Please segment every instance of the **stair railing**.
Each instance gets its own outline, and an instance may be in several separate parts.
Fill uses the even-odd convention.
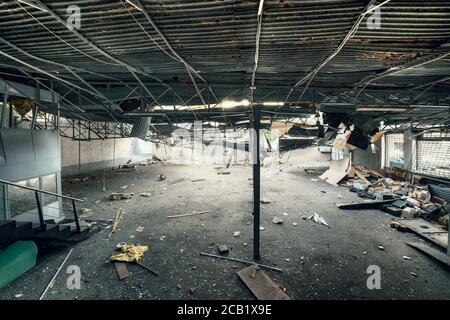
[[[0,179],[0,184],[8,185],[20,188],[29,190],[34,191],[36,199],[37,208],[39,217],[39,222],[41,231],[46,231],[46,225],[40,199],[40,194],[45,194],[57,197],[63,199],[69,200],[72,202],[72,206],[77,233],[81,233],[81,229],[80,225],[77,211],[76,206],[76,202],[85,202],[81,199],[80,199],[59,194],[34,188],[17,184],[12,182]]]

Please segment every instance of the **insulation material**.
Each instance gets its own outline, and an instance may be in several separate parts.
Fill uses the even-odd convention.
[[[148,246],[134,245],[125,245],[121,247],[121,253],[118,254],[111,257],[111,261],[128,262],[136,262],[149,250]]]
[[[11,101],[16,111],[21,117],[25,117],[25,115],[29,113],[36,105],[34,101],[30,99],[20,98],[12,98]]]
[[[376,133],[371,137],[371,142],[374,143],[381,139],[384,135],[385,133],[384,131],[380,131]]]
[[[351,168],[351,162],[350,157],[347,157],[341,160],[332,160],[331,163],[330,168],[319,177],[321,179],[332,185],[336,185],[337,184],[344,178],[348,175]]]
[[[272,131],[276,133],[280,136],[287,134],[289,130],[293,127],[293,124],[280,121],[275,121],[272,123],[271,130]]]

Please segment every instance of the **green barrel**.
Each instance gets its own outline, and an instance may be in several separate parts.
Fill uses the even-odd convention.
[[[37,247],[35,243],[31,241],[17,241],[17,242],[8,247],[2,251],[0,251],[0,288],[5,286],[12,281],[17,278],[24,273],[34,267],[36,263],[37,251]]]

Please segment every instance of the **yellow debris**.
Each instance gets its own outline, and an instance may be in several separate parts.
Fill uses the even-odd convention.
[[[121,249],[121,253],[114,255],[111,257],[111,261],[132,262],[137,262],[144,254],[146,252],[149,250],[148,246],[135,245],[129,244],[131,245],[124,245]]]

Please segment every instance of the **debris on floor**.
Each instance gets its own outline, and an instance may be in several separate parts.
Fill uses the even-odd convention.
[[[445,249],[447,248],[448,238],[448,232],[444,226],[435,223],[431,223],[422,219],[409,219],[407,220],[402,220],[399,222],[402,227],[417,234],[422,237],[431,242]]]
[[[355,192],[360,197],[366,199],[375,200],[381,203],[379,209],[395,216],[407,219],[416,218],[422,218],[429,221],[438,221],[447,214],[450,209],[449,203],[444,199],[437,196],[433,191],[437,188],[433,184],[423,185],[418,183],[412,184],[406,181],[399,181],[392,178],[388,177],[389,173],[382,174],[359,165],[353,164],[350,172],[347,178],[346,184],[351,192]],[[396,200],[391,203],[387,202],[391,200]],[[449,193],[450,188],[445,188]],[[387,201],[384,204],[380,202]],[[444,218],[442,222],[446,222]]]
[[[272,220],[272,223],[275,224],[281,224],[283,223],[283,219],[277,216],[274,216]]]
[[[237,231],[233,232],[233,237],[239,237],[240,235],[240,231]]]
[[[116,215],[115,219],[114,219],[110,233],[108,236],[108,240],[117,230],[117,228],[119,223],[122,218],[124,210],[121,208],[120,208]]]
[[[109,200],[112,201],[123,200],[127,200],[133,198],[134,194],[135,193],[112,193],[111,195],[110,193]]]
[[[315,215],[310,216],[310,219],[314,221],[315,223],[327,226],[328,228],[329,226],[325,219],[321,216],[316,213],[313,214]]]
[[[322,174],[319,178],[327,182],[332,185],[336,185],[342,180],[349,174],[351,159],[350,161],[350,157],[348,157],[341,160],[332,160],[330,166],[330,168]]]
[[[229,254],[229,250],[227,246],[225,245],[219,245],[218,248],[219,253],[222,255],[224,255]]]
[[[266,273],[261,270],[258,266],[253,265],[241,270],[237,273],[239,277],[254,295],[258,300],[290,300],[290,297],[281,289],[279,285],[274,282]]]
[[[408,228],[404,226],[399,222],[395,220],[392,220],[389,225],[390,225],[390,227],[395,229],[399,231],[408,231]]]
[[[406,244],[414,248],[420,252],[434,259],[442,264],[448,268],[450,268],[450,256],[449,256],[445,253],[425,244],[417,242],[407,242]]]
[[[53,277],[50,281],[42,294],[39,299],[39,300],[43,300],[47,293],[49,289],[53,287],[55,283],[56,278],[71,255],[74,249],[72,247],[68,253],[57,270]]]
[[[114,262],[115,268],[119,278],[119,280],[123,280],[129,277],[130,275],[128,271],[127,264],[123,262]]]
[[[92,209],[87,208],[83,208],[80,210],[81,214],[86,214],[92,212]]]
[[[121,247],[121,253],[111,256],[111,261],[128,262],[137,262],[148,250],[148,246],[138,245],[128,244]]]
[[[144,192],[139,195],[142,197],[150,197],[154,195],[154,193],[150,192]]]
[[[164,174],[160,174],[158,177],[159,182],[160,181],[162,181],[166,180],[166,176]]]
[[[438,186],[431,184],[422,184],[416,179],[413,184],[406,181],[404,174],[399,174],[400,169],[391,169],[382,174],[359,165],[353,164],[347,176],[346,184],[351,192],[355,192],[361,198],[366,199],[365,202],[348,204],[337,204],[338,208],[347,210],[378,209],[398,218],[405,219],[402,221],[422,221],[420,223],[425,224],[430,221],[439,228],[445,228],[448,224],[448,215],[450,211],[450,188],[445,186]],[[411,230],[442,246],[446,246],[447,240],[446,231],[442,230],[431,233],[429,229],[415,229],[407,226],[408,222],[391,222],[390,226],[400,231]],[[397,180],[400,177],[401,181]]]
[[[283,270],[279,268],[267,265],[256,263],[255,262],[242,259],[235,258],[226,256],[222,256],[208,253],[200,252],[200,255],[203,256],[214,258],[222,259],[231,261],[238,262],[250,265],[254,265],[271,270],[282,272]]]
[[[174,180],[168,183],[168,185],[172,185],[176,184],[185,180],[185,178],[181,178]]]
[[[197,212],[195,211],[191,213],[177,215],[167,216],[168,219],[172,219],[176,218],[192,216],[205,214],[210,212],[208,211],[201,211]]]

